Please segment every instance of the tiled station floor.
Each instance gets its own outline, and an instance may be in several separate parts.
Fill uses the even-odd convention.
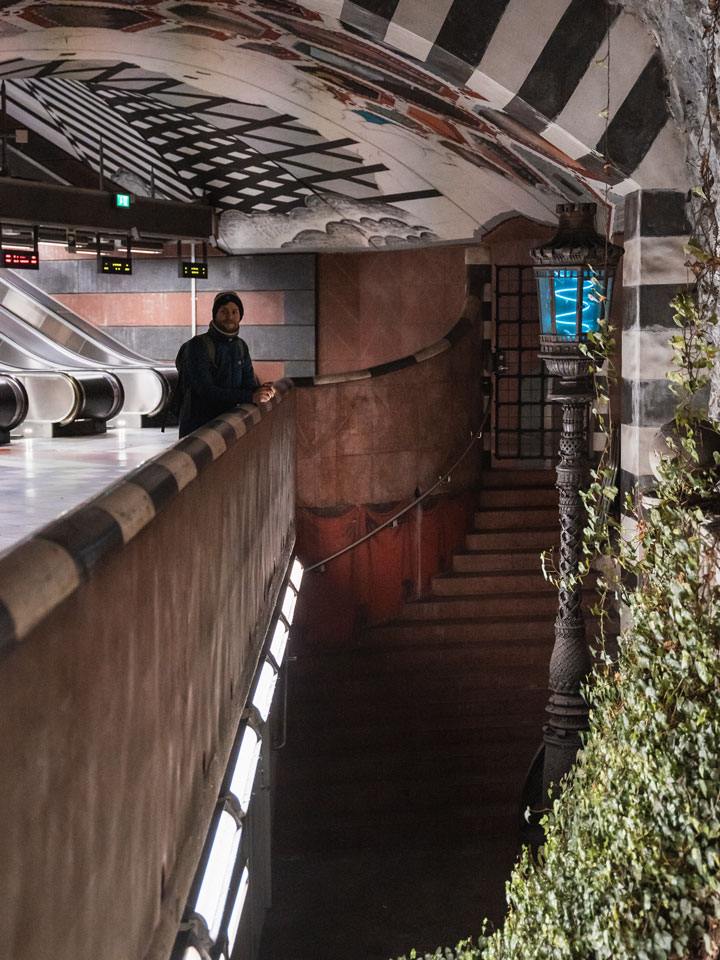
[[[100,492],[128,472],[157,454],[177,440],[177,428],[170,428],[163,434],[159,428],[114,428],[99,436],[52,438],[13,436],[10,444],[0,446],[0,554],[4,553],[18,542],[49,522]]]

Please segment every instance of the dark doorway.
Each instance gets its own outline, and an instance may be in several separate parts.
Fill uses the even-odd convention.
[[[494,352],[496,357],[493,428],[494,442],[493,452],[495,460],[549,461],[555,458],[558,446],[559,433],[555,406],[547,401],[549,377],[538,355],[540,347],[537,296],[532,266],[527,265],[495,266],[494,287]]]

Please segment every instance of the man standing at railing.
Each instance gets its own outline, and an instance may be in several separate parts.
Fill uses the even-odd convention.
[[[182,398],[179,413],[179,436],[183,437],[212,419],[242,403],[261,403],[270,400],[275,394],[272,383],[257,384],[247,344],[238,336],[239,326],[244,314],[243,303],[235,292],[222,292],[215,297],[212,310],[212,320],[206,333],[194,337],[180,348],[176,361],[179,379],[179,392]]]

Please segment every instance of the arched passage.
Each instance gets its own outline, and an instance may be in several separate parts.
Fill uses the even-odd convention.
[[[519,214],[540,222],[552,222],[557,201],[597,199],[605,211],[608,230],[626,234],[625,274],[623,464],[629,480],[647,474],[647,444],[672,403],[665,385],[667,327],[672,323],[667,303],[675,284],[686,280],[683,263],[685,169],[683,144],[667,106],[662,60],[647,29],[633,14],[601,0],[494,0],[479,11],[470,0],[445,0],[420,6],[407,0],[309,0],[304,5],[288,2],[245,2],[226,7],[200,3],[146,2],[120,9],[114,4],[10,4],[0,28],[0,71],[10,82],[10,104],[18,121],[87,168],[98,168],[98,136],[102,133],[109,174],[138,193],[154,188],[178,198],[207,197],[221,210],[220,243],[228,251],[287,249],[363,249],[478,239],[503,220]]]

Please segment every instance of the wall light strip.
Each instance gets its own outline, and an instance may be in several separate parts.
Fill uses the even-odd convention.
[[[235,901],[228,925],[228,954],[232,957],[239,925],[246,899],[249,886],[249,872],[247,864],[243,871]]]
[[[223,810],[218,821],[214,838],[195,905],[194,912],[204,919],[212,941],[217,938],[228,893],[232,874],[237,855],[242,831],[233,815],[227,810]]]
[[[256,707],[263,721],[266,722],[268,717],[278,677],[278,673],[267,659],[262,667],[254,694],[252,700],[252,705]]]
[[[247,813],[251,796],[262,743],[261,737],[257,733],[250,725],[246,724],[231,781],[230,790],[237,800],[243,813]]]

